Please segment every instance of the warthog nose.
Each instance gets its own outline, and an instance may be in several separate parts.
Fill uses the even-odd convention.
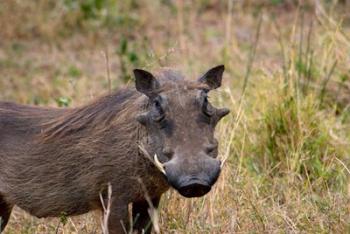
[[[212,186],[214,185],[218,178],[221,170],[220,165],[221,164],[219,160],[204,156],[201,162],[184,162],[175,157],[171,160],[165,163],[164,162],[164,166],[165,174],[169,184],[174,188],[182,195],[186,197],[199,197],[204,195],[210,191]]]
[[[194,197],[198,197],[202,196],[206,194],[211,190],[211,186],[208,184],[204,182],[198,181],[194,182],[192,182],[179,187],[178,190],[180,194],[184,196],[189,198]]]

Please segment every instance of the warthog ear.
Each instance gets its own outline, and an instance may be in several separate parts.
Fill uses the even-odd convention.
[[[138,91],[144,94],[150,98],[155,98],[153,97],[157,96],[157,90],[158,90],[160,86],[158,81],[157,80],[150,72],[140,69],[135,69],[133,70],[135,77],[135,84],[137,91]]]
[[[209,86],[210,90],[215,89],[221,86],[222,78],[223,73],[225,69],[224,65],[220,65],[213,68],[212,68],[208,71],[200,78],[199,77],[199,82],[207,84]]]

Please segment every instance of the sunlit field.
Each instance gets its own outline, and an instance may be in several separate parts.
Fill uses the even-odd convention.
[[[223,63],[226,68],[222,87],[210,95],[210,100],[218,106],[230,108],[231,113],[220,122],[215,133],[220,142],[219,157],[225,162],[222,173],[213,190],[203,198],[185,199],[172,189],[163,195],[159,210],[159,225],[161,233],[350,233],[350,155],[350,1],[326,1],[260,0],[234,1],[206,0],[194,1],[156,0],[152,1],[120,0],[40,0],[34,1],[12,0],[0,0],[0,100],[41,106],[62,107],[76,107],[110,91],[126,85],[134,85],[133,68],[139,68],[154,71],[163,67],[169,67],[180,70],[189,79],[196,79],[210,68]],[[5,233],[101,233],[101,218],[97,212],[75,217],[38,219],[15,207]]]

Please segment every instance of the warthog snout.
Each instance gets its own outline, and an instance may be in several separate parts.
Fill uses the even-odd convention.
[[[190,181],[179,188],[178,189],[179,193],[184,196],[187,197],[199,197],[204,195],[210,191],[211,190],[211,186],[206,182],[195,179],[190,179]]]
[[[179,163],[179,160],[174,159],[164,164],[165,174],[168,180],[169,184],[179,192],[182,196],[187,197],[199,197],[204,195],[208,193],[217,180],[219,176],[221,170],[220,165],[221,164],[219,160],[215,159],[205,156],[204,161],[202,158],[200,162],[194,162],[192,163],[184,161]]]

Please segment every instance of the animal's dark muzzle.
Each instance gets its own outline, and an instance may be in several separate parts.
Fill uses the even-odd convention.
[[[206,194],[211,190],[211,186],[210,186],[206,183],[204,183],[199,181],[197,182],[186,184],[178,188],[178,190],[181,195],[189,198],[194,197],[198,197],[202,196]]]
[[[202,163],[202,167],[196,167],[197,170],[193,170],[194,165],[186,164],[166,163],[165,168],[166,174],[169,184],[177,190],[182,196],[191,198],[192,197],[199,197],[204,195],[208,193],[217,180],[219,176],[221,170],[220,166],[220,162],[221,161],[209,158]],[[188,167],[188,171],[182,168],[185,166]]]

